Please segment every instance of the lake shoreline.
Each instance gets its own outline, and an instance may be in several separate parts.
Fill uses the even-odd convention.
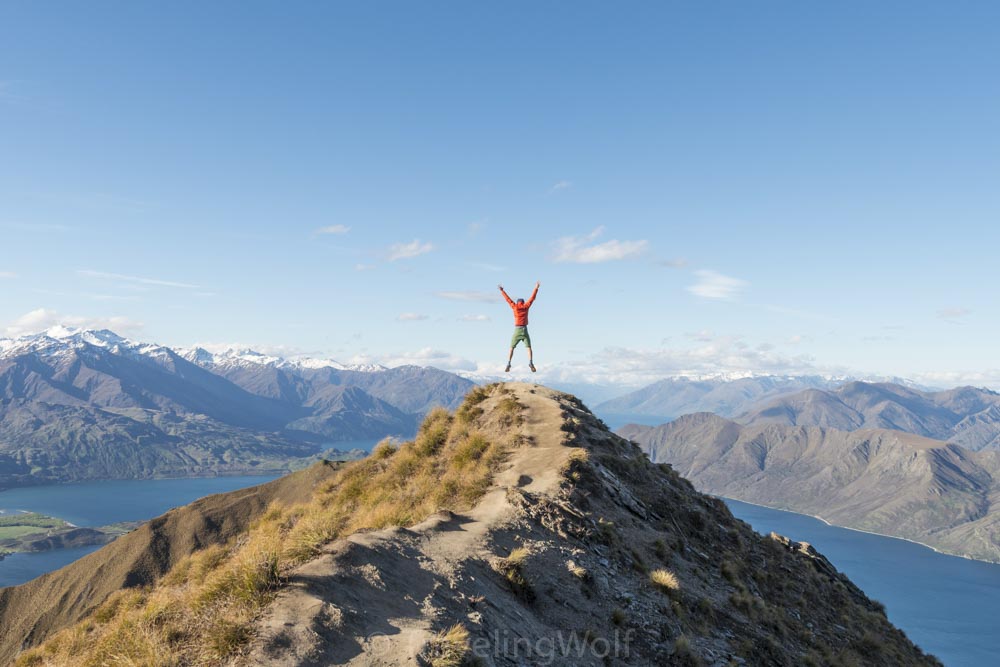
[[[767,509],[813,518],[828,526],[876,536],[908,542],[929,549],[934,552],[941,555],[994,565],[1000,565],[1000,560],[994,561],[944,551],[933,546],[913,539],[900,536],[861,529],[830,522],[821,516],[784,508],[752,502],[738,498],[709,494],[723,500],[730,500]]]

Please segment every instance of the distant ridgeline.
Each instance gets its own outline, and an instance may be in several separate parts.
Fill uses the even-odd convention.
[[[329,360],[285,360],[240,349],[216,355],[201,349],[179,350],[127,340],[109,331],[56,330],[16,339],[0,339],[0,487],[82,479],[184,476],[282,471],[342,442],[412,435],[421,417],[434,406],[455,407],[474,383],[438,369],[417,367],[345,366]]]
[[[705,492],[822,517],[835,524],[919,541],[949,553],[1000,563],[1000,513],[992,508],[1000,489],[1000,393],[968,386],[945,391],[923,391],[893,383],[850,382],[831,388],[792,389],[797,381],[749,378],[738,382],[706,386],[673,381],[618,400],[618,408],[645,410],[717,407],[717,414],[694,412],[657,427],[629,424],[617,432],[639,443],[655,462],[669,462]]]

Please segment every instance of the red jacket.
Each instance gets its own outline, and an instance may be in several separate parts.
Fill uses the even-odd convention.
[[[501,287],[501,292],[513,311],[515,318],[515,326],[528,326],[528,313],[530,308],[536,297],[538,290],[538,286],[536,286],[530,297],[526,302],[519,304],[513,301]]]

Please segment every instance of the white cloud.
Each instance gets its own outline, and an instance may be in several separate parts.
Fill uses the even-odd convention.
[[[376,265],[359,263],[355,265],[355,270],[360,272],[374,270],[376,267]]]
[[[144,285],[160,286],[184,289],[202,289],[197,285],[167,280],[156,279],[113,273],[89,270],[78,270],[76,274],[86,277],[102,279],[114,281]]]
[[[553,194],[562,190],[567,190],[572,188],[573,184],[571,181],[563,179],[555,183],[549,190],[549,194]]]
[[[648,241],[644,240],[625,241],[611,240],[601,243],[594,243],[605,231],[604,226],[599,226],[586,236],[578,237],[562,237],[554,242],[554,252],[552,258],[554,262],[588,263],[598,263],[626,259],[643,253],[648,247]]]
[[[429,319],[428,315],[416,313],[403,313],[397,316],[397,321],[420,321],[424,320]]]
[[[486,271],[499,273],[507,270],[507,268],[503,266],[488,263],[475,261],[467,261],[463,262],[468,266]]]
[[[932,387],[950,388],[960,386],[966,386],[987,387],[995,390],[1000,388],[1000,369],[994,368],[974,371],[961,370],[955,371],[930,371],[914,374],[911,379],[921,384]]]
[[[937,312],[937,317],[944,320],[954,323],[957,323],[972,314],[972,311],[966,308],[960,307],[951,307],[942,309]]]
[[[55,326],[77,327],[87,329],[109,329],[118,332],[142,329],[143,324],[123,316],[101,317],[90,317],[74,315],[65,315],[44,308],[40,308],[22,315],[4,329],[7,336],[18,336],[40,332]]]
[[[702,298],[715,299],[731,299],[738,295],[748,284],[746,281],[728,276],[711,270],[699,270],[694,272],[699,281],[688,287],[688,291]]]
[[[389,367],[405,365],[432,366],[440,369],[453,371],[457,370],[472,371],[476,370],[477,366],[476,362],[460,357],[449,352],[434,349],[429,347],[416,351],[382,355],[356,355],[347,361],[352,364],[362,364],[377,363]]]
[[[636,387],[646,385],[666,377],[747,376],[757,374],[787,375],[848,374],[846,369],[839,367],[821,367],[808,355],[785,356],[766,344],[752,345],[740,336],[718,336],[710,339],[698,339],[690,346],[637,349],[617,347],[607,348],[582,360],[562,361],[557,368],[544,369],[543,378],[555,381]]]
[[[492,320],[489,316],[481,314],[467,314],[460,317],[460,321],[471,322],[487,322]]]
[[[497,303],[501,300],[499,294],[490,293],[479,291],[439,291],[434,294],[441,298],[460,301],[468,301],[490,303]]]
[[[336,224],[334,225],[326,226],[318,228],[313,232],[316,234],[325,234],[340,235],[347,234],[351,229],[352,227],[341,224]]]
[[[0,279],[14,279],[18,277],[16,273],[8,271],[0,271]]]
[[[408,243],[397,243],[389,247],[387,257],[390,262],[414,257],[431,252],[434,248],[433,244],[429,242],[422,242],[418,239]]]

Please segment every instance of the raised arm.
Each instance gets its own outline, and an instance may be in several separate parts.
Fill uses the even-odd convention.
[[[530,297],[527,302],[527,306],[528,304],[529,308],[534,301],[537,295],[541,283],[536,281],[536,284],[532,293]]]
[[[499,289],[509,305],[513,307],[514,304],[512,300],[507,294],[502,285],[498,285]]]

